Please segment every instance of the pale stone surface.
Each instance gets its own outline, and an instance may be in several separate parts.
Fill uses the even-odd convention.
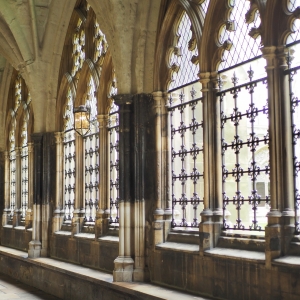
[[[225,248],[216,248],[209,250],[205,251],[205,253],[212,255],[235,258],[236,259],[242,259],[264,262],[265,260],[265,253],[253,251],[241,250]]]
[[[33,287],[24,284],[12,278],[11,277],[0,273],[0,299],[3,300],[15,299],[32,300],[54,300],[59,299],[59,298],[41,291]]]
[[[33,259],[34,260],[28,259],[27,253],[20,251],[0,246],[0,256],[4,257],[7,256],[17,261],[21,259],[39,268],[40,267],[46,270],[52,270],[61,274],[65,274],[65,276],[74,276],[74,278],[80,278],[81,282],[91,282],[102,285],[106,288],[110,288],[122,292],[123,297],[125,296],[134,295],[140,299],[180,299],[184,300],[193,299],[203,300],[208,299],[197,296],[191,295],[161,287],[146,283],[134,282],[136,283],[122,282],[113,282],[113,277],[112,275],[88,268],[47,258],[41,257]]]

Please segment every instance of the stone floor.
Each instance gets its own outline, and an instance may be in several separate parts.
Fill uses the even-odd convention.
[[[60,298],[58,298],[53,296],[45,293],[33,287],[29,286],[26,285],[12,278],[7,276],[0,273],[0,299],[2,300],[11,299],[15,299],[38,300],[56,300]]]

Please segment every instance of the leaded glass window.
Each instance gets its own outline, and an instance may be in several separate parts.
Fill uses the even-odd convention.
[[[219,85],[220,91],[218,95],[220,101],[221,121],[222,168],[223,216],[223,229],[228,230],[263,230],[267,223],[266,215],[270,208],[270,197],[264,189],[264,194],[260,193],[258,187],[262,185],[268,186],[270,169],[269,165],[268,100],[267,81],[265,67],[265,62],[260,55],[260,36],[253,34],[260,24],[259,11],[255,12],[254,18],[250,24],[245,23],[245,16],[249,8],[250,2],[242,0],[231,1],[232,7],[229,19],[221,28],[219,32],[219,43],[225,48],[219,68]]]
[[[85,36],[84,25],[83,20],[79,19],[74,33],[72,41],[73,47],[72,55],[73,59],[73,63],[72,72],[71,71],[72,76],[75,76],[78,71],[82,68],[83,63],[85,59]]]
[[[24,220],[28,206],[28,187],[29,189],[28,182],[29,178],[28,177],[29,173],[28,156],[28,124],[30,111],[29,110],[29,105],[31,101],[31,98],[29,93],[27,103],[24,102],[23,106],[24,110],[23,124],[22,128],[21,139],[22,137],[21,158],[21,216]]]
[[[75,131],[73,128],[74,121],[73,114],[73,97],[69,88],[67,95],[67,102],[64,109],[64,113],[63,117],[64,121],[64,179],[64,209],[65,213],[64,220],[69,221],[72,219],[73,215],[75,199],[75,146]]]
[[[295,19],[292,24],[292,33],[288,37],[286,42],[287,44],[288,52],[287,56],[288,68],[285,72],[289,79],[289,83],[291,112],[292,133],[293,149],[294,171],[294,188],[295,218],[295,233],[300,235],[300,178],[299,174],[300,168],[300,110],[300,90],[299,86],[300,80],[300,35],[299,37],[300,24],[299,19]]]
[[[170,64],[172,72],[172,80],[169,86],[169,92],[168,101],[170,117],[171,133],[172,202],[172,227],[198,227],[199,222],[198,218],[200,211],[200,207],[203,203],[204,190],[203,183],[203,125],[201,85],[198,81],[199,66],[198,65],[198,53],[196,41],[190,21],[185,11],[182,15],[176,28],[176,35],[178,38],[177,45],[174,46],[174,50],[170,57]]]
[[[90,106],[91,112],[90,117],[91,121],[91,125],[90,133],[84,137],[84,147],[85,155],[84,164],[85,178],[84,182],[85,186],[85,222],[95,222],[96,210],[98,206],[99,196],[99,125],[97,119],[97,100],[95,96],[95,87],[94,82],[91,76],[90,76],[87,87],[86,100],[86,105]]]
[[[109,152],[110,174],[110,197],[109,195],[110,203],[110,223],[119,223],[119,121],[118,106],[113,102],[110,109],[109,116],[108,128],[109,136]],[[111,98],[117,94],[117,90],[116,85],[114,80],[111,86],[109,98]]]
[[[10,153],[9,157],[10,163],[10,217],[12,220],[14,212],[16,203],[16,160],[16,152],[14,146],[11,145]]]
[[[299,6],[300,6],[300,1],[298,0],[287,0],[287,6],[288,10],[292,12],[293,11]]]

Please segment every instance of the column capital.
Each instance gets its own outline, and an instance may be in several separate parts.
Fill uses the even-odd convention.
[[[209,72],[202,72],[198,73],[199,80],[202,84],[207,83],[211,80],[211,73]]]
[[[54,135],[55,139],[55,143],[58,144],[62,143],[63,141],[63,136],[64,132],[55,132]]]
[[[107,114],[100,114],[96,116],[97,120],[99,123],[99,128],[103,128],[107,127],[108,121],[109,119],[109,115]]]
[[[7,149],[6,151],[5,149],[4,154],[5,159],[9,159],[10,153]]]
[[[33,151],[34,144],[32,142],[28,142],[27,145],[28,149],[28,153],[34,152]]]
[[[31,136],[31,138],[33,142],[36,146],[36,144],[41,144],[42,142],[43,137],[43,133],[32,133]]]
[[[264,47],[261,49],[263,56],[266,60],[267,66],[266,65],[266,70],[274,69],[275,67],[276,61],[275,63],[276,53],[277,47],[275,46],[267,46],[269,47]]]
[[[115,102],[116,105],[120,107],[122,105],[128,105],[132,104],[133,100],[133,96],[135,95],[131,94],[118,94],[114,96],[113,97],[113,98]]]

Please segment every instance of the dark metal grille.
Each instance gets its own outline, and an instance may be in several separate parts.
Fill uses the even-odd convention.
[[[300,168],[300,141],[299,143],[300,135],[300,102],[299,98],[300,94],[300,90],[299,86],[300,80],[300,64],[299,59],[296,54],[294,60],[289,54],[287,60],[289,68],[285,72],[286,76],[288,76],[289,80],[290,99],[291,107],[291,120],[292,128],[291,126],[292,133],[293,149],[294,171],[294,186],[295,220],[295,234],[300,234],[300,178],[299,174]],[[300,52],[300,44],[298,44],[293,47],[293,51],[289,47],[289,52],[297,54]],[[291,67],[293,63],[297,65],[296,67]]]
[[[73,216],[74,207],[75,199],[75,133],[73,130],[65,133],[64,140],[64,158],[65,166],[64,164],[65,180],[65,190],[64,205],[65,213],[64,220],[71,220]]]
[[[90,115],[91,121],[90,128],[91,132],[88,136],[84,137],[84,144],[85,158],[84,162],[85,176],[85,215],[84,220],[87,222],[94,222],[96,215],[96,211],[98,207],[99,195],[99,125],[97,119],[97,100],[95,96],[95,86],[94,81],[91,75],[90,76],[87,83],[86,97],[86,103],[90,108]]]
[[[25,218],[26,212],[28,208],[28,148],[27,146],[23,146],[21,152],[21,217],[24,218]]]
[[[269,151],[268,147],[269,141],[268,127],[269,127],[268,117],[267,84],[266,77],[258,79],[254,79],[254,72],[251,67],[247,73],[244,66],[229,72],[220,74],[220,91],[218,94],[220,102],[221,124],[222,161],[223,195],[223,228],[226,230],[264,230],[264,227],[267,223],[266,215],[270,208],[270,198],[268,189],[269,185],[269,175],[270,171],[269,162]],[[264,61],[258,60],[254,66],[255,70],[264,66]],[[244,83],[238,85],[238,79],[235,72],[241,74],[241,78]],[[247,79],[244,74],[249,74]],[[260,189],[260,195],[258,189]]]
[[[9,156],[10,162],[10,217],[12,220],[14,212],[16,203],[16,154],[15,150],[12,150],[10,153],[10,158]]]
[[[64,136],[64,174],[65,172],[64,181],[64,189],[65,193],[64,198],[64,210],[65,212],[64,221],[69,221],[72,219],[73,215],[75,199],[75,169],[76,171],[75,162],[75,132],[73,128],[74,121],[73,112],[73,99],[69,88],[67,95],[67,102],[65,108],[63,119],[64,119],[64,127],[65,131]]]
[[[170,66],[173,71],[172,76],[172,80],[169,87],[169,91],[173,89],[191,82],[197,80],[198,76],[199,68],[197,64],[191,61],[197,60],[198,54],[196,45],[196,41],[191,30],[191,23],[186,13],[184,12],[179,23],[177,30],[178,41],[176,46],[170,58]]]
[[[200,204],[203,203],[203,132],[202,109],[202,98],[198,96],[201,85],[198,82],[176,90],[169,94],[169,105],[171,129],[172,172],[172,227],[198,227],[199,223],[198,217]]]
[[[85,158],[85,222],[95,222],[96,211],[98,206],[99,196],[99,133],[97,132],[84,138]]]
[[[250,24],[245,23],[245,16],[248,11],[250,7],[250,2],[243,0],[236,0],[231,3],[233,7],[230,15],[230,19],[220,28],[219,33],[219,43],[226,49],[223,54],[222,60],[219,67],[219,70],[222,70],[256,57],[260,54],[260,49],[261,37],[255,33],[255,29],[257,29],[260,25],[260,16],[258,11],[256,11],[254,21]],[[251,35],[255,37],[255,39],[248,35],[250,31]]]
[[[110,111],[109,118],[108,126],[109,138],[110,160],[109,158],[110,164],[110,223],[119,223],[119,120],[118,107],[113,103]]]

